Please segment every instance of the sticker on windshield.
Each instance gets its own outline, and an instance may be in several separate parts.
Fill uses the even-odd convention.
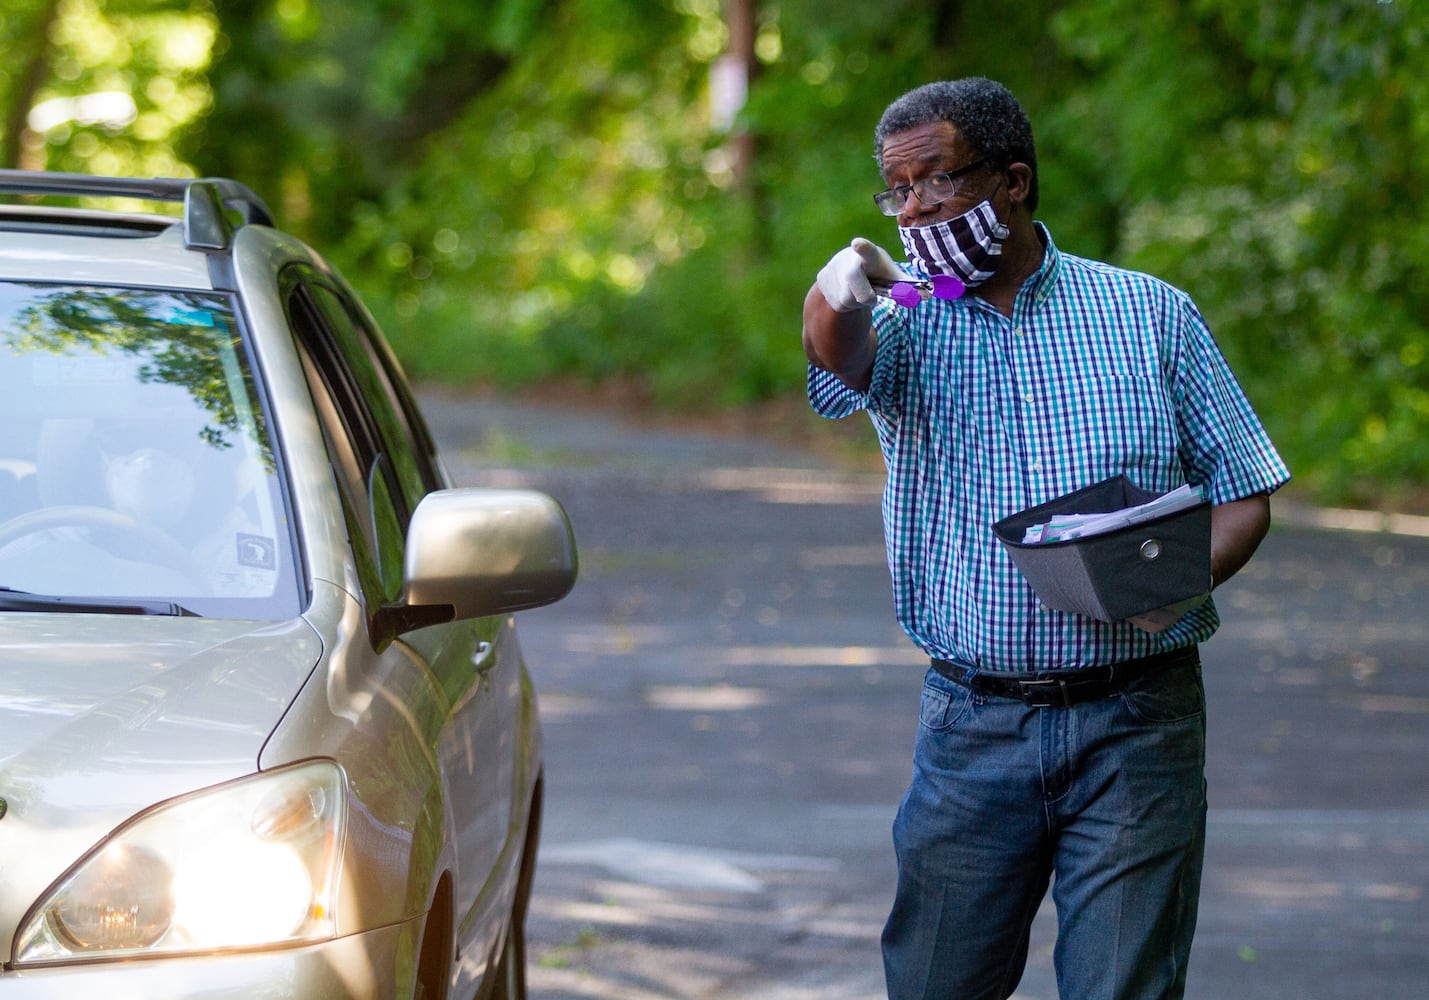
[[[237,547],[237,561],[239,565],[269,570],[276,569],[276,542],[273,538],[243,533],[238,533],[236,537]]]

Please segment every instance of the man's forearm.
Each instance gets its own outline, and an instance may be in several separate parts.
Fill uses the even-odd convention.
[[[1213,507],[1211,513],[1211,565],[1213,586],[1225,582],[1247,563],[1268,531],[1271,519],[1268,494],[1261,493]]]
[[[870,383],[877,343],[872,327],[870,310],[862,309],[840,312],[831,308],[816,285],[810,289],[804,304],[803,317],[803,342],[807,359],[817,367],[830,371],[849,387],[857,391],[865,391]]]

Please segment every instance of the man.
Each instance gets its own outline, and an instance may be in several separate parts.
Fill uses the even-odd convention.
[[[1219,625],[1210,599],[1166,627],[1142,621],[1108,623],[1043,608],[991,531],[994,521],[1120,473],[1158,494],[1191,482],[1212,500],[1211,587],[1244,566],[1270,526],[1269,497],[1289,476],[1189,298],[1161,281],[1061,252],[1034,216],[1039,191],[1031,127],[1015,98],[997,83],[977,78],[930,84],[904,95],[886,110],[875,132],[876,157],[887,189],[874,200],[897,224],[915,279],[945,273],[959,299],[930,298],[907,309],[878,294],[910,273],[868,240],[856,239],[825,265],[805,300],[803,333],[813,408],[831,418],[866,410],[876,426],[888,473],[883,513],[896,608],[902,627],[933,661],[924,682],[912,780],[893,827],[900,879],[882,943],[890,998],[977,1000],[1010,997],[1024,970],[1030,925],[1053,876],[1059,928],[1054,957],[1061,995],[1068,1000],[1146,1000],[1182,997],[1197,906],[1205,827],[1204,699],[1197,648]],[[1027,683],[1043,672],[1064,683]]]

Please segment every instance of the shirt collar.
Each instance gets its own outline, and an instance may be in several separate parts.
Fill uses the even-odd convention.
[[[1034,222],[1035,230],[1044,247],[1044,257],[1039,269],[1025,281],[1020,294],[1031,295],[1033,304],[1040,306],[1053,292],[1062,270],[1062,255],[1058,250],[1047,228],[1040,222]]]

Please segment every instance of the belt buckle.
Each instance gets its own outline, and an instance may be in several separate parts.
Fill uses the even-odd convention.
[[[1068,689],[1068,683],[1065,679],[1056,677],[1040,677],[1030,680],[1018,681],[1023,701],[1030,707],[1069,707],[1073,704]]]

